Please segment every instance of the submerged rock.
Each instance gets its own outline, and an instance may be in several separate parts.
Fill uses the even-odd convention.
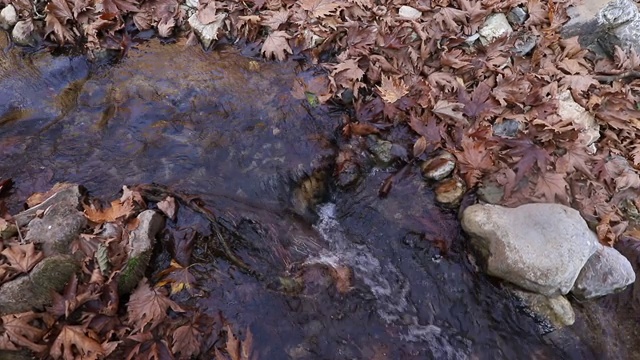
[[[582,268],[592,254],[597,250],[598,242],[596,235],[591,231],[577,210],[558,204],[538,204],[525,204],[516,208],[508,208],[496,205],[483,205],[479,204],[468,207],[462,214],[462,227],[470,237],[471,243],[484,261],[486,270],[488,274],[508,281],[528,290],[551,296],[569,293]]]
[[[598,250],[589,259],[580,273],[571,292],[576,298],[584,300],[599,297],[620,291],[635,281],[636,277],[632,266],[628,259],[621,254],[615,249],[610,247],[600,246]]]
[[[455,168],[456,163],[456,159],[451,153],[447,152],[442,152],[442,153],[424,162],[421,166],[421,170],[423,175],[426,179],[431,180],[438,181],[443,179],[450,175]]]
[[[442,181],[437,184],[435,188],[436,201],[440,204],[447,207],[454,207],[458,205],[462,199],[466,190],[466,186],[464,181],[457,177],[453,177]]]
[[[564,296],[560,295],[551,297],[531,292],[516,289],[512,289],[512,292],[525,303],[534,316],[542,317],[545,322],[548,322],[548,326],[541,326],[541,332],[545,333],[571,325],[575,322],[575,313],[569,301]]]
[[[32,21],[28,20],[17,21],[12,31],[12,38],[15,43],[22,46],[32,46],[34,43],[34,26]]]
[[[13,5],[9,4],[4,8],[0,12],[0,25],[3,29],[8,30],[12,28],[18,21],[18,15]]]

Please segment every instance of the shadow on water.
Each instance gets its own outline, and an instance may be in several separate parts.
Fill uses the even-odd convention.
[[[94,67],[83,57],[52,57],[44,53],[26,55],[13,48],[0,53],[0,175],[15,180],[14,206],[33,192],[46,190],[57,180],[84,184],[95,195],[110,198],[125,184],[156,182],[201,197],[216,214],[237,255],[264,276],[256,277],[232,266],[215,246],[206,223],[183,208],[167,233],[155,265],[166,266],[171,252],[168,244],[199,233],[192,260],[202,292],[197,296],[179,295],[183,301],[214,317],[220,313],[241,329],[250,327],[262,359],[573,359],[590,359],[604,353],[570,330],[552,346],[539,335],[536,323],[521,311],[505,290],[477,271],[470,260],[455,212],[435,207],[431,191],[415,173],[396,185],[388,198],[379,199],[376,190],[387,174],[376,172],[367,175],[358,187],[347,192],[333,191],[317,209],[317,217],[303,217],[292,198],[296,184],[320,169],[332,167],[339,117],[291,98],[290,90],[298,69],[295,63],[272,64],[240,57],[235,52],[206,53],[197,48],[151,42],[130,51],[128,58],[113,67]],[[335,269],[348,269],[340,277]]]

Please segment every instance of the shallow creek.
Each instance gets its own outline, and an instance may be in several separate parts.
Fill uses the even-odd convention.
[[[410,174],[384,199],[377,198],[378,185],[389,175],[379,170],[365,175],[357,188],[347,191],[332,190],[308,217],[291,198],[297,183],[318,169],[331,167],[340,127],[340,115],[293,98],[290,91],[299,68],[294,62],[276,64],[242,57],[235,52],[207,53],[198,48],[149,42],[131,49],[127,58],[117,64],[98,66],[81,57],[55,57],[43,52],[27,53],[9,46],[5,39],[0,57],[0,177],[13,179],[17,184],[10,198],[13,212],[32,192],[48,190],[56,181],[83,183],[93,195],[111,200],[124,185],[153,182],[198,196],[217,212],[224,227],[240,235],[233,246],[243,260],[267,276],[259,278],[238,270],[204,243],[197,245],[198,281],[204,290],[200,297],[187,300],[213,316],[219,312],[241,328],[250,327],[261,359],[577,359],[634,358],[631,343],[637,338],[636,318],[619,316],[633,311],[637,299],[631,289],[610,299],[576,306],[578,321],[573,327],[541,337],[535,323],[497,282],[479,273],[471,263],[456,213],[434,205],[433,194],[417,174]],[[331,266],[347,266],[353,273],[349,292],[337,291],[328,274]],[[305,288],[288,291],[272,280],[298,276],[305,280]],[[205,243],[207,229],[186,220],[175,225],[176,229],[192,228],[202,232]],[[443,254],[435,243],[449,243],[449,250]]]

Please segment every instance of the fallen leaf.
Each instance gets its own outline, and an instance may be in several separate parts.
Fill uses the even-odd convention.
[[[176,210],[176,205],[175,198],[170,196],[167,196],[166,198],[158,203],[157,204],[158,208],[171,220],[175,220]]]
[[[383,100],[388,103],[392,104],[404,96],[409,92],[408,88],[400,78],[393,78],[384,76],[382,79],[381,85],[377,87]]]
[[[189,272],[189,269],[182,266],[176,261],[172,259],[169,268],[163,270],[156,276],[160,279],[155,286],[160,287],[168,284],[171,286],[171,290],[170,294],[175,294],[185,289],[188,290],[192,289],[196,281],[195,277]]]
[[[264,42],[262,47],[261,52],[266,58],[270,59],[271,57],[275,57],[277,60],[282,61],[286,58],[286,53],[292,54],[293,53],[287,41],[290,37],[285,31],[274,31],[268,35]]]
[[[0,318],[0,349],[13,350],[18,350],[22,348],[26,348],[38,353],[45,351],[48,346],[38,344],[46,332],[30,323],[41,318],[39,314],[30,311],[22,313],[5,315]]]
[[[93,205],[90,206],[84,205],[84,213],[87,218],[91,221],[98,224],[108,222],[114,222],[120,218],[124,218],[128,217],[133,214],[134,206],[128,201],[123,203],[121,200],[115,200],[111,202],[111,207],[103,210],[96,209]]]
[[[131,295],[128,305],[128,322],[137,329],[144,330],[146,326],[150,324],[150,329],[157,327],[167,318],[167,311],[170,307],[174,312],[184,312],[184,310],[173,301],[167,297],[165,290],[161,288],[151,288],[148,283],[147,279],[143,278]]]
[[[44,258],[44,254],[36,249],[33,243],[21,245],[10,245],[1,252],[7,259],[9,263],[9,268],[18,273],[27,273],[38,263]]]
[[[104,354],[104,350],[101,345],[97,340],[98,336],[90,329],[77,325],[64,325],[60,333],[54,342],[51,347],[50,354],[53,359],[57,359],[62,358],[66,360],[83,359],[97,359]]]

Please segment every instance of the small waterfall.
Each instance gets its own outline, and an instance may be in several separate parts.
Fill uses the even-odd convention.
[[[403,329],[401,336],[402,340],[414,342],[423,341],[427,342],[432,353],[437,359],[468,359],[469,357],[464,349],[458,349],[451,345],[441,328],[432,324],[426,325],[419,324],[416,307],[407,300],[410,289],[410,283],[392,263],[383,263],[373,255],[366,245],[354,244],[345,237],[340,224],[336,218],[336,206],[332,203],[325,203],[318,208],[319,220],[314,226],[326,242],[329,248],[316,256],[307,260],[305,264],[324,264],[330,266],[346,265],[351,267],[355,277],[363,282],[376,299],[377,311],[379,315],[386,323],[397,326]],[[468,341],[462,340],[463,344]]]

